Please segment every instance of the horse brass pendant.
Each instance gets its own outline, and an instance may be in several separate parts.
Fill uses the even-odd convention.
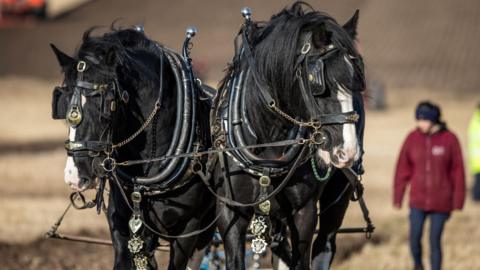
[[[132,235],[134,236],[128,241],[128,247],[129,251],[133,254],[139,253],[142,250],[144,242],[141,238],[136,235]]]
[[[148,268],[148,261],[147,257],[141,254],[136,254],[133,259],[136,270],[147,270]]]
[[[256,237],[252,240],[252,251],[257,254],[261,254],[265,252],[267,247],[268,247],[268,243],[265,239],[269,239],[269,235],[270,231],[269,222],[270,221],[266,220],[265,216],[255,216],[250,225],[250,229],[251,233]]]
[[[130,229],[131,230],[133,234],[137,233],[140,228],[142,227],[143,223],[141,219],[137,216],[133,216],[129,221],[129,225]]]

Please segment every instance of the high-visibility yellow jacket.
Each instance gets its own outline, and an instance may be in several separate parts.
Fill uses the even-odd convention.
[[[474,113],[469,125],[468,132],[468,143],[469,167],[472,173],[476,174],[480,173],[480,109],[477,109]]]

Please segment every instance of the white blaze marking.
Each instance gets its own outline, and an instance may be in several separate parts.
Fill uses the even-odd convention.
[[[345,54],[344,59],[347,64],[349,68],[350,75],[353,76],[354,68],[351,61],[347,55],[346,56]]]
[[[357,141],[355,123],[344,123],[343,126],[343,139],[344,143],[342,149],[347,155],[349,159],[357,159],[359,154],[359,146]],[[353,100],[352,95],[348,94],[347,90],[337,83],[338,87],[337,98],[340,103],[343,114],[344,113],[353,111]]]
[[[78,185],[80,181],[78,170],[74,162],[73,157],[69,156],[67,158],[66,165],[64,171],[64,179],[67,184],[74,187],[79,188]],[[69,132],[69,140],[71,141],[75,141],[75,137],[76,129],[72,127],[70,127]]]
[[[279,257],[278,260],[278,265],[276,269],[279,270],[286,270],[290,269],[288,265],[282,260]]]
[[[73,157],[69,156],[67,158],[66,165],[64,171],[64,181],[71,187],[75,189],[80,189],[79,185],[80,181],[79,172],[78,174],[78,169],[75,164]],[[73,142],[74,140],[75,142],[76,129],[70,126],[69,131],[69,141]],[[87,100],[85,99],[87,98],[82,95],[81,96],[81,104],[82,108],[83,108]]]

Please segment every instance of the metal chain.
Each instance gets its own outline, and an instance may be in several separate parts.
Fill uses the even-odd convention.
[[[137,136],[147,128],[150,123],[154,118],[160,107],[160,105],[157,101],[155,104],[155,106],[151,113],[147,118],[146,120],[138,130],[133,134],[129,137],[123,141],[119,143],[115,144],[112,145],[112,149],[119,148],[127,144],[137,137]]]
[[[296,125],[306,127],[310,127],[315,129],[319,129],[321,126],[321,124],[317,121],[313,121],[305,122],[294,119],[294,118],[283,111],[279,108],[277,107],[275,103],[273,103],[269,105],[274,111],[287,120],[291,122]]]
[[[315,159],[312,155],[311,160],[311,164],[312,170],[317,181],[321,182],[325,181],[329,179],[331,175],[332,168],[333,167],[329,166],[326,173],[323,177],[321,176],[320,175],[317,168]]]

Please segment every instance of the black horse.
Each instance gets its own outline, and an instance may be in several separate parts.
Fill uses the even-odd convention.
[[[362,110],[361,93],[365,86],[362,59],[354,45],[358,13],[343,27],[325,13],[304,10],[305,3],[298,2],[274,16],[267,22],[252,22],[249,10],[242,11],[246,20],[235,43],[236,54],[217,95],[213,105],[211,116],[213,143],[217,148],[234,147],[238,150],[220,154],[214,173],[217,201],[217,211],[221,216],[217,223],[225,245],[227,269],[244,269],[244,249],[246,232],[249,227],[255,238],[251,245],[260,253],[270,241],[274,251],[293,269],[310,269],[312,244],[317,224],[317,203],[324,193],[328,191],[333,199],[321,199],[322,206],[340,196],[341,202],[330,206],[322,216],[320,233],[316,242],[315,257],[325,250],[327,235],[334,234],[345,213],[345,200],[352,190],[341,193],[347,182],[342,170],[360,165],[362,151],[360,141],[362,128],[358,128],[363,120],[356,109]],[[252,149],[245,146],[262,144],[266,147]],[[288,231],[291,247],[283,236]]]
[[[71,57],[52,46],[65,75],[63,86],[55,88],[53,98],[53,118],[66,119],[70,126],[69,139],[66,143],[68,155],[65,171],[65,180],[75,191],[97,186],[97,204],[100,205],[105,181],[109,182],[110,189],[107,213],[115,254],[114,269],[156,269],[154,256],[159,236],[170,241],[170,259],[168,269],[185,269],[189,258],[196,248],[201,249],[210,241],[214,228],[214,207],[215,200],[206,190],[203,184],[193,172],[193,166],[200,164],[199,158],[178,157],[154,161],[150,159],[160,156],[170,156],[210,148],[209,124],[207,117],[198,117],[209,113],[211,92],[201,90],[190,71],[190,62],[171,50],[147,38],[140,26],[132,29],[117,30],[112,27],[112,31],[99,36],[91,36],[91,30],[85,32],[82,43],[75,57]],[[127,160],[140,160],[129,164],[121,162]]]

